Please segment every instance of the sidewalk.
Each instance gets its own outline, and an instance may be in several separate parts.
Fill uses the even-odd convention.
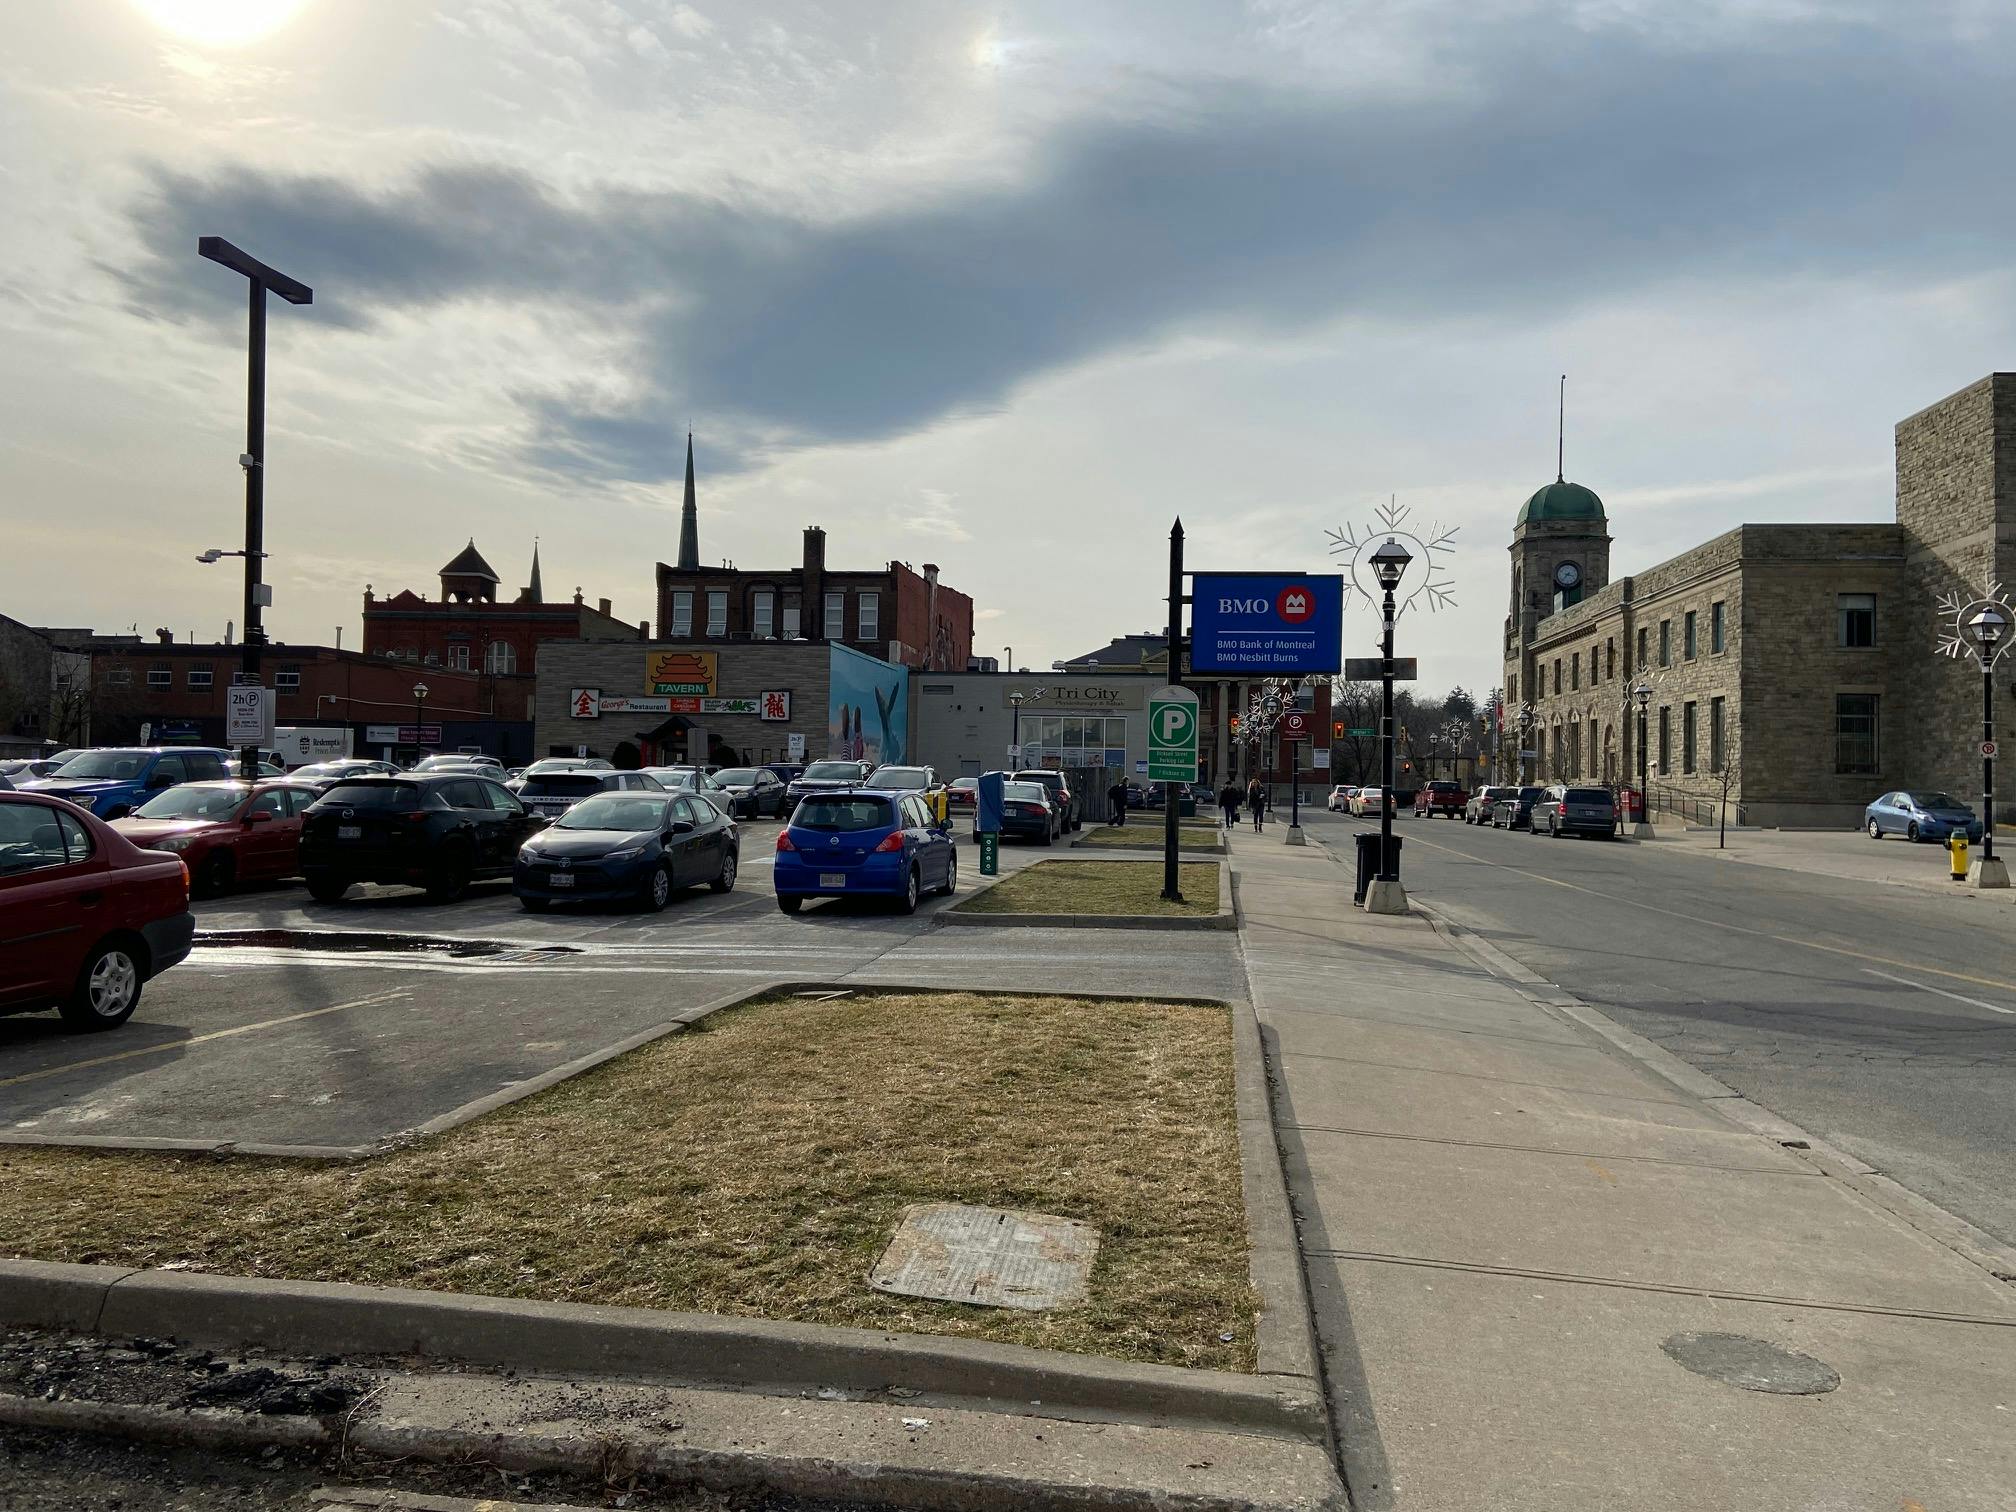
[[[2016,1289],[1786,1149],[1717,1112],[1722,1088],[1695,1073],[1684,1090],[1562,1010],[1563,994],[1498,978],[1421,916],[1369,917],[1350,906],[1348,870],[1321,843],[1290,849],[1276,833],[1235,835],[1232,856],[1250,984],[1275,1080],[1275,1107],[1353,1507],[1508,1512],[1741,1507],[1750,1512],[2006,1510],[2016,1503]],[[1792,1384],[1801,1373],[1839,1373],[1838,1389],[1803,1396],[1747,1390],[1682,1367],[1668,1349],[1708,1356],[1705,1368]],[[1821,1361],[1821,1369],[1743,1345],[1676,1338],[1689,1334],[1736,1335]]]
[[[1982,891],[1951,880],[1949,856],[1943,844],[1913,843],[1893,835],[1874,842],[1862,831],[1730,831],[1724,848],[1718,845],[1718,832],[1712,829],[1684,829],[1676,823],[1658,825],[1653,846],[1660,852],[1698,855],[1712,860],[1787,870],[1845,881],[1909,887],[1989,904],[2016,905],[2016,889]],[[2016,838],[2005,839],[1998,831],[1997,853],[2005,858],[2016,853]],[[1976,859],[1982,851],[1978,845],[1972,849]]]

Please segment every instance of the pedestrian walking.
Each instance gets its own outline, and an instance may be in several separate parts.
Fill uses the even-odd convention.
[[[1217,796],[1221,811],[1221,817],[1224,829],[1229,832],[1236,825],[1241,802],[1241,795],[1237,785],[1228,780]]]
[[[1124,778],[1116,778],[1107,791],[1110,825],[1124,827],[1126,822],[1128,791],[1128,786]]]
[[[1247,793],[1247,802],[1252,812],[1253,822],[1253,829],[1257,833],[1262,831],[1265,811],[1268,797],[1266,787],[1256,776],[1249,783]]]

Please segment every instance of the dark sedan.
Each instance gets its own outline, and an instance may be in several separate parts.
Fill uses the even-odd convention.
[[[1545,795],[1546,790],[1538,786],[1524,786],[1516,789],[1504,788],[1491,810],[1490,821],[1493,828],[1524,829],[1531,831],[1535,807]]]
[[[519,850],[513,870],[514,891],[527,911],[543,912],[556,902],[632,902],[652,911],[663,910],[675,890],[704,884],[723,894],[733,889],[739,869],[739,836],[735,824],[705,799],[688,793],[608,792],[583,800]]]
[[[511,875],[519,847],[545,824],[500,783],[482,776],[447,773],[356,779],[335,783],[305,814],[300,845],[300,868],[312,896],[322,903],[340,901],[352,883],[363,881],[421,886],[435,902],[458,898],[473,880]]]
[[[1002,835],[1032,839],[1047,847],[1063,830],[1062,811],[1053,806],[1051,790],[1035,782],[1009,781],[1003,783]]]
[[[757,818],[767,815],[782,817],[786,806],[786,785],[769,767],[730,767],[711,774],[728,800],[731,813],[736,817]]]

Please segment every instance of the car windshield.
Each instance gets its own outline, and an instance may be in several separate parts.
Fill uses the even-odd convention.
[[[929,775],[928,770],[920,767],[885,766],[879,769],[868,779],[867,786],[877,790],[898,789],[921,789],[929,786]]]
[[[861,774],[861,767],[854,762],[834,761],[818,761],[808,766],[804,774],[807,779],[822,780],[858,780]]]
[[[1610,804],[1612,795],[1606,788],[1570,788],[1565,791],[1563,801],[1568,803],[1591,804]]]
[[[978,779],[974,777],[960,777],[952,781],[951,788],[960,790],[977,789]]]
[[[584,769],[595,766],[597,762],[586,758],[549,758],[534,762],[525,769],[526,775],[531,775],[551,772]]]
[[[1536,786],[1520,787],[1516,791],[1508,790],[1508,796],[1515,796],[1519,801],[1526,802],[1539,801],[1545,794],[1545,789]]]
[[[804,800],[791,820],[791,827],[826,832],[853,832],[892,827],[892,805],[887,801],[869,798],[812,797]]]
[[[1915,807],[1927,810],[1959,810],[1968,807],[1945,792],[1924,793],[1918,792],[1907,795]]]
[[[669,827],[668,804],[664,798],[621,794],[602,794],[579,803],[558,820],[555,829],[647,832]]]
[[[184,785],[164,791],[135,810],[134,817],[146,819],[189,819],[212,820],[229,818],[244,800],[249,789],[241,785],[222,786]]]
[[[65,764],[55,775],[67,779],[87,778],[129,780],[137,777],[151,759],[153,753],[145,750],[105,750],[82,753]]]
[[[348,763],[317,763],[297,768],[292,775],[299,778],[314,779],[330,779],[369,772],[370,768]]]
[[[1003,789],[1004,800],[1012,799],[1023,801],[1042,800],[1047,801],[1048,794],[1046,789],[1037,782],[1004,782]]]
[[[643,772],[667,788],[690,788],[695,786],[698,774],[696,769],[688,768],[645,768]]]
[[[315,806],[322,807],[369,809],[412,809],[426,802],[427,790],[414,783],[394,781],[341,782],[331,788]]]
[[[555,773],[527,778],[520,789],[523,797],[575,797],[602,792],[604,779],[597,773]]]
[[[758,770],[753,768],[727,768],[713,775],[723,786],[753,786],[758,779]]]

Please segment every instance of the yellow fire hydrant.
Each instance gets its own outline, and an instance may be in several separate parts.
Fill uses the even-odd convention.
[[[1951,876],[1954,881],[1966,881],[1969,871],[1969,841],[1965,831],[1957,831],[1950,834],[1947,843],[1949,852]]]

